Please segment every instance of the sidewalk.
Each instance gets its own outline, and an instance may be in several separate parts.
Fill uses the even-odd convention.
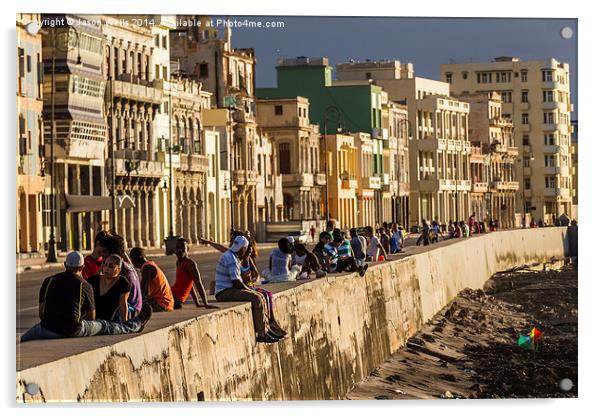
[[[33,257],[21,258],[17,254],[16,265],[16,273],[20,274],[26,271],[50,269],[62,269],[64,260],[67,253],[61,252],[57,255],[58,263],[46,263],[46,255]],[[189,245],[189,254],[192,255],[215,252],[215,249],[209,246],[201,245]],[[165,257],[165,248],[152,248],[145,250],[149,258]],[[276,247],[276,243],[257,243],[258,249],[262,250]],[[90,253],[90,251],[81,251],[84,256]]]

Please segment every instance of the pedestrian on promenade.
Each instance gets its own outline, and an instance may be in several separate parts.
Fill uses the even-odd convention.
[[[102,230],[96,234],[94,241],[94,248],[91,254],[87,255],[84,260],[84,268],[82,272],[82,277],[86,279],[99,273],[101,268],[103,264],[103,258],[101,254],[102,250],[99,243],[102,239],[110,235],[108,231]]]
[[[401,248],[403,244],[403,234],[399,227],[397,223],[392,223],[391,230],[391,254],[395,254],[400,253],[402,249]]]
[[[329,233],[331,240],[333,237],[333,232],[335,228],[335,224],[333,220],[328,220],[326,224],[326,229],[325,231]]]
[[[369,226],[365,229],[366,238],[367,242],[367,261],[378,261],[381,256],[384,260],[388,260],[386,255],[385,250],[380,241],[378,237],[374,235],[373,227]]]
[[[429,245],[430,241],[429,235],[430,233],[430,227],[428,223],[424,218],[422,221],[421,234],[416,243],[418,247],[422,241],[423,246]]]
[[[435,243],[439,242],[439,237],[440,235],[443,240],[444,236],[442,232],[438,222],[437,221],[433,221],[432,223],[432,227],[431,231],[432,235],[432,242]]]
[[[128,297],[128,303],[129,317],[135,317],[140,311],[142,307],[142,297],[139,278],[134,267],[129,260],[126,251],[126,242],[121,236],[115,235],[109,235],[98,242],[103,259],[111,254],[116,254],[123,259],[122,266],[122,272],[128,280],[130,287],[130,291]]]
[[[281,238],[278,242],[278,248],[271,250],[268,269],[266,269],[262,272],[262,276],[264,279],[263,283],[271,283],[291,281],[295,281],[298,275],[301,271],[301,267],[297,265],[293,265],[292,259],[293,247],[288,238]]]
[[[380,241],[384,249],[385,254],[389,255],[391,251],[390,236],[390,235],[388,231],[388,227],[381,227],[379,230]]]
[[[293,264],[301,266],[301,272],[299,276],[298,275],[298,280],[302,280],[310,277],[311,271],[315,272],[316,277],[320,278],[325,276],[327,272],[321,269],[319,261],[316,255],[308,250],[305,245],[300,243],[297,243],[293,246],[294,254]]]
[[[248,240],[243,236],[237,236],[234,240],[232,245],[228,249],[220,258],[215,272],[216,299],[220,302],[250,301],[251,305],[254,325],[254,330],[256,334],[256,341],[261,342],[272,343],[276,342],[284,336],[275,326],[270,326],[270,317],[267,304],[264,296],[260,293],[248,287],[242,280],[240,259],[245,252],[249,244]]]
[[[163,271],[159,268],[155,262],[147,259],[145,250],[139,247],[135,247],[130,250],[130,257],[134,266],[141,271],[141,292],[144,300],[150,304],[154,312],[160,312],[173,311],[174,307],[174,298],[168,281]]]
[[[468,225],[472,233],[474,230],[474,229],[476,221],[476,214],[474,211],[469,217],[468,221]]]
[[[313,224],[312,224],[309,231],[310,233],[312,243],[314,242],[314,238],[316,229],[315,228]]]
[[[174,301],[174,309],[181,309],[189,295],[191,294],[196,307],[203,307],[207,309],[218,308],[215,305],[209,304],[205,289],[202,283],[200,273],[196,262],[188,256],[188,240],[184,238],[178,238],[176,244],[175,253],[177,258],[176,265],[176,279],[171,289]]]
[[[104,335],[111,335],[141,332],[152,315],[152,309],[149,304],[144,304],[140,313],[137,317],[121,323],[102,320],[96,320],[96,312],[94,300],[94,292],[92,286],[82,278],[81,274],[84,266],[84,259],[80,252],[74,251],[68,254],[64,263],[65,271],[46,278],[43,282],[39,294],[39,306],[38,310],[40,322],[26,332],[21,338],[21,342],[37,339],[50,339]]]
[[[87,281],[92,286],[94,293],[94,301],[96,308],[96,319],[103,319],[109,321],[127,321],[129,314],[127,299],[130,289],[130,285],[128,280],[122,273],[122,269],[123,261],[121,257],[115,254],[110,254],[103,263],[101,273],[91,276]]]

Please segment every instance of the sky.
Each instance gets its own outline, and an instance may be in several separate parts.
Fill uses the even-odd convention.
[[[396,59],[402,62],[412,62],[417,76],[439,79],[439,65],[451,62],[488,62],[498,56],[514,56],[523,60],[540,59],[552,57],[562,62],[568,62],[570,67],[572,99],[575,106],[574,120],[577,113],[577,19],[451,18],[352,17],[274,16],[231,16],[232,20],[255,22],[283,21],[285,28],[265,28],[237,27],[232,30],[233,47],[255,47],[257,62],[257,87],[276,87],[276,74],[275,67],[278,57],[289,57],[306,56],[311,57],[328,56],[331,66],[352,59],[358,61],[388,59]],[[561,35],[561,29],[568,26],[574,31],[571,39],[564,39]]]

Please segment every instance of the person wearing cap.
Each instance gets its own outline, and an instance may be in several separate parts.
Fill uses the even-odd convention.
[[[257,342],[273,343],[284,337],[276,329],[270,327],[270,317],[268,307],[264,296],[260,293],[250,288],[243,282],[241,274],[241,259],[246,252],[250,242],[244,236],[240,235],[235,238],[231,245],[221,256],[216,269],[215,278],[215,297],[220,302],[229,302],[250,301],[252,310],[253,322]]]
[[[184,238],[179,238],[176,243],[175,253],[177,258],[176,267],[176,279],[174,284],[171,288],[174,301],[174,309],[181,309],[187,298],[191,294],[196,307],[203,307],[207,309],[217,308],[217,306],[209,304],[205,289],[202,283],[200,274],[196,262],[188,256],[188,240]]]
[[[110,322],[102,319],[96,320],[96,311],[93,287],[81,277],[84,266],[84,258],[81,253],[74,251],[68,254],[64,263],[65,271],[46,278],[43,282],[39,294],[39,314],[40,322],[28,330],[21,338],[21,342],[37,339],[49,339],[79,337],[99,335],[112,335],[141,332],[152,315],[151,306],[145,303],[137,317],[124,322]]]

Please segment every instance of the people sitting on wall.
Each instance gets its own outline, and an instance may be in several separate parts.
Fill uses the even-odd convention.
[[[179,238],[176,243],[175,253],[177,258],[176,265],[176,279],[171,289],[174,301],[174,309],[181,309],[190,294],[196,306],[210,309],[218,307],[209,303],[207,297],[196,262],[188,256],[188,240],[184,238]]]
[[[367,254],[366,255],[367,246],[366,239],[361,235],[359,235],[356,228],[352,228],[350,231],[351,240],[350,241],[352,249],[353,254],[359,267],[363,267],[365,265]]]
[[[140,285],[140,281],[133,265],[132,265],[126,252],[126,242],[120,235],[110,235],[99,241],[100,251],[103,258],[107,257],[111,254],[116,254],[123,259],[122,268],[122,274],[127,278],[130,285],[130,291],[128,297],[128,308],[130,317],[135,317],[140,311],[143,303]]]
[[[430,241],[430,226],[427,221],[423,219],[420,233],[420,237],[418,239],[416,243],[418,247],[422,241],[423,246],[429,245]]]
[[[384,248],[381,243],[378,237],[374,235],[373,227],[369,226],[365,228],[365,232],[367,243],[367,248],[366,250],[367,256],[366,260],[373,262],[383,260],[388,260]]]
[[[74,251],[68,254],[64,263],[65,271],[46,278],[42,283],[39,294],[39,304],[38,311],[40,322],[28,330],[21,338],[21,342],[37,339],[50,339],[91,336],[98,335],[111,335],[141,332],[152,315],[152,307],[144,303],[138,316],[124,322],[110,322],[106,320],[96,319],[96,309],[93,287],[81,277],[84,264],[84,259],[81,253]]]
[[[301,267],[292,263],[292,256],[293,250],[292,245],[288,238],[281,238],[278,242],[278,247],[271,252],[269,259],[269,267],[262,272],[263,282],[261,283],[270,283],[291,281],[295,281],[301,271]]]
[[[300,243],[296,243],[293,247],[294,253],[293,264],[301,267],[301,272],[298,277],[299,280],[310,278],[312,271],[319,278],[324,277],[326,273],[320,266],[319,260],[316,255],[308,250],[305,245]]]
[[[353,272],[357,271],[362,278],[364,275],[369,265],[365,264],[359,265],[353,253],[351,242],[342,235],[337,235],[333,241],[333,245],[337,252],[337,261],[336,272]]]
[[[334,235],[333,239],[329,239],[327,243],[324,245],[323,252],[324,263],[327,273],[334,273],[338,271],[338,251],[334,243],[335,240],[340,240],[342,238],[340,232],[334,232],[333,235]]]
[[[240,259],[246,251],[249,244],[248,240],[243,236],[238,235],[234,240],[232,244],[225,253],[221,256],[216,269],[215,277],[216,299],[220,302],[250,301],[251,305],[256,338],[257,342],[273,343],[278,341],[284,336],[275,325],[270,325],[270,316],[267,303],[264,296],[260,293],[248,287],[242,280]]]
[[[314,247],[312,251],[316,256],[319,262],[320,266],[324,271],[328,272],[328,268],[326,262],[324,254],[324,248],[332,239],[331,235],[328,231],[320,232],[318,243]]]
[[[102,250],[99,243],[102,239],[109,236],[111,234],[107,231],[103,230],[96,234],[94,241],[94,247],[92,253],[86,256],[84,260],[84,268],[82,272],[82,277],[86,279],[99,273],[101,268],[103,264]]]
[[[127,300],[130,290],[130,284],[127,278],[122,273],[123,259],[116,254],[112,254],[107,257],[103,263],[100,273],[90,277],[87,281],[92,286],[94,293],[94,301],[96,308],[96,318],[111,321],[126,321],[129,316],[129,310]]]
[[[141,278],[141,292],[144,300],[150,304],[154,312],[165,312],[174,310],[174,298],[168,281],[163,271],[159,268],[155,262],[147,259],[145,250],[139,247],[135,247],[130,250],[130,257],[134,266],[140,270]]]

